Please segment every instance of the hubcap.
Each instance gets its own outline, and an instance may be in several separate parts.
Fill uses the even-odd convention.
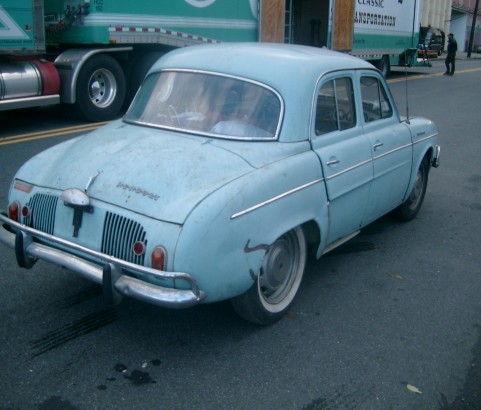
[[[259,283],[261,294],[268,303],[274,304],[282,301],[290,290],[295,279],[299,262],[299,252],[297,242],[292,235],[284,235],[271,246],[264,261],[262,272],[260,276]]]
[[[92,75],[89,82],[89,96],[92,103],[97,107],[106,107],[110,105],[115,98],[117,89],[116,81],[114,76],[109,70],[103,69],[97,69]]]

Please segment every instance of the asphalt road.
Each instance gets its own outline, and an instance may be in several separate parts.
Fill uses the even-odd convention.
[[[479,120],[481,81],[481,60],[459,61],[455,77],[443,77],[443,61],[434,61],[432,68],[408,69],[407,81],[402,70],[390,77],[390,85],[401,112],[405,113],[407,83],[410,115],[429,117],[439,125],[442,150],[441,167],[432,171],[425,202],[419,216],[411,223],[401,223],[387,216],[367,227],[359,236],[319,261],[310,260],[301,291],[289,315],[274,326],[258,327],[238,319],[227,302],[178,311],[166,310],[128,299],[114,310],[103,305],[100,288],[66,271],[41,262],[31,270],[18,269],[12,252],[0,246],[0,365],[0,409],[78,410],[99,409],[284,409],[307,410],[372,409],[481,410],[481,176]],[[80,130],[68,129],[60,135],[38,134],[41,130],[88,125],[61,119],[57,109],[0,114],[0,204],[5,207],[8,184],[16,169],[36,152],[76,134]]]

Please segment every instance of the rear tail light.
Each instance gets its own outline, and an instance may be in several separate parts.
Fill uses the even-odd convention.
[[[166,253],[165,249],[161,246],[156,246],[152,252],[151,256],[151,260],[152,268],[159,270],[165,270],[166,258]]]
[[[14,202],[10,204],[8,208],[8,212],[9,218],[13,220],[13,221],[20,222],[20,212],[21,206],[19,202],[18,201],[14,201]]]

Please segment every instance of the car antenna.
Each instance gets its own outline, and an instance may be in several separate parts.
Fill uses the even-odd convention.
[[[409,110],[408,89],[408,77],[407,64],[404,64],[405,70],[405,84],[406,102],[406,123],[410,125]]]

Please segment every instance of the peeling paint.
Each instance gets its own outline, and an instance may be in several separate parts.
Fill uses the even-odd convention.
[[[270,245],[265,244],[261,244],[251,248],[250,246],[249,248],[250,240],[251,239],[249,239],[244,247],[244,252],[247,253],[254,252],[259,250],[263,250],[267,251],[269,249]]]

